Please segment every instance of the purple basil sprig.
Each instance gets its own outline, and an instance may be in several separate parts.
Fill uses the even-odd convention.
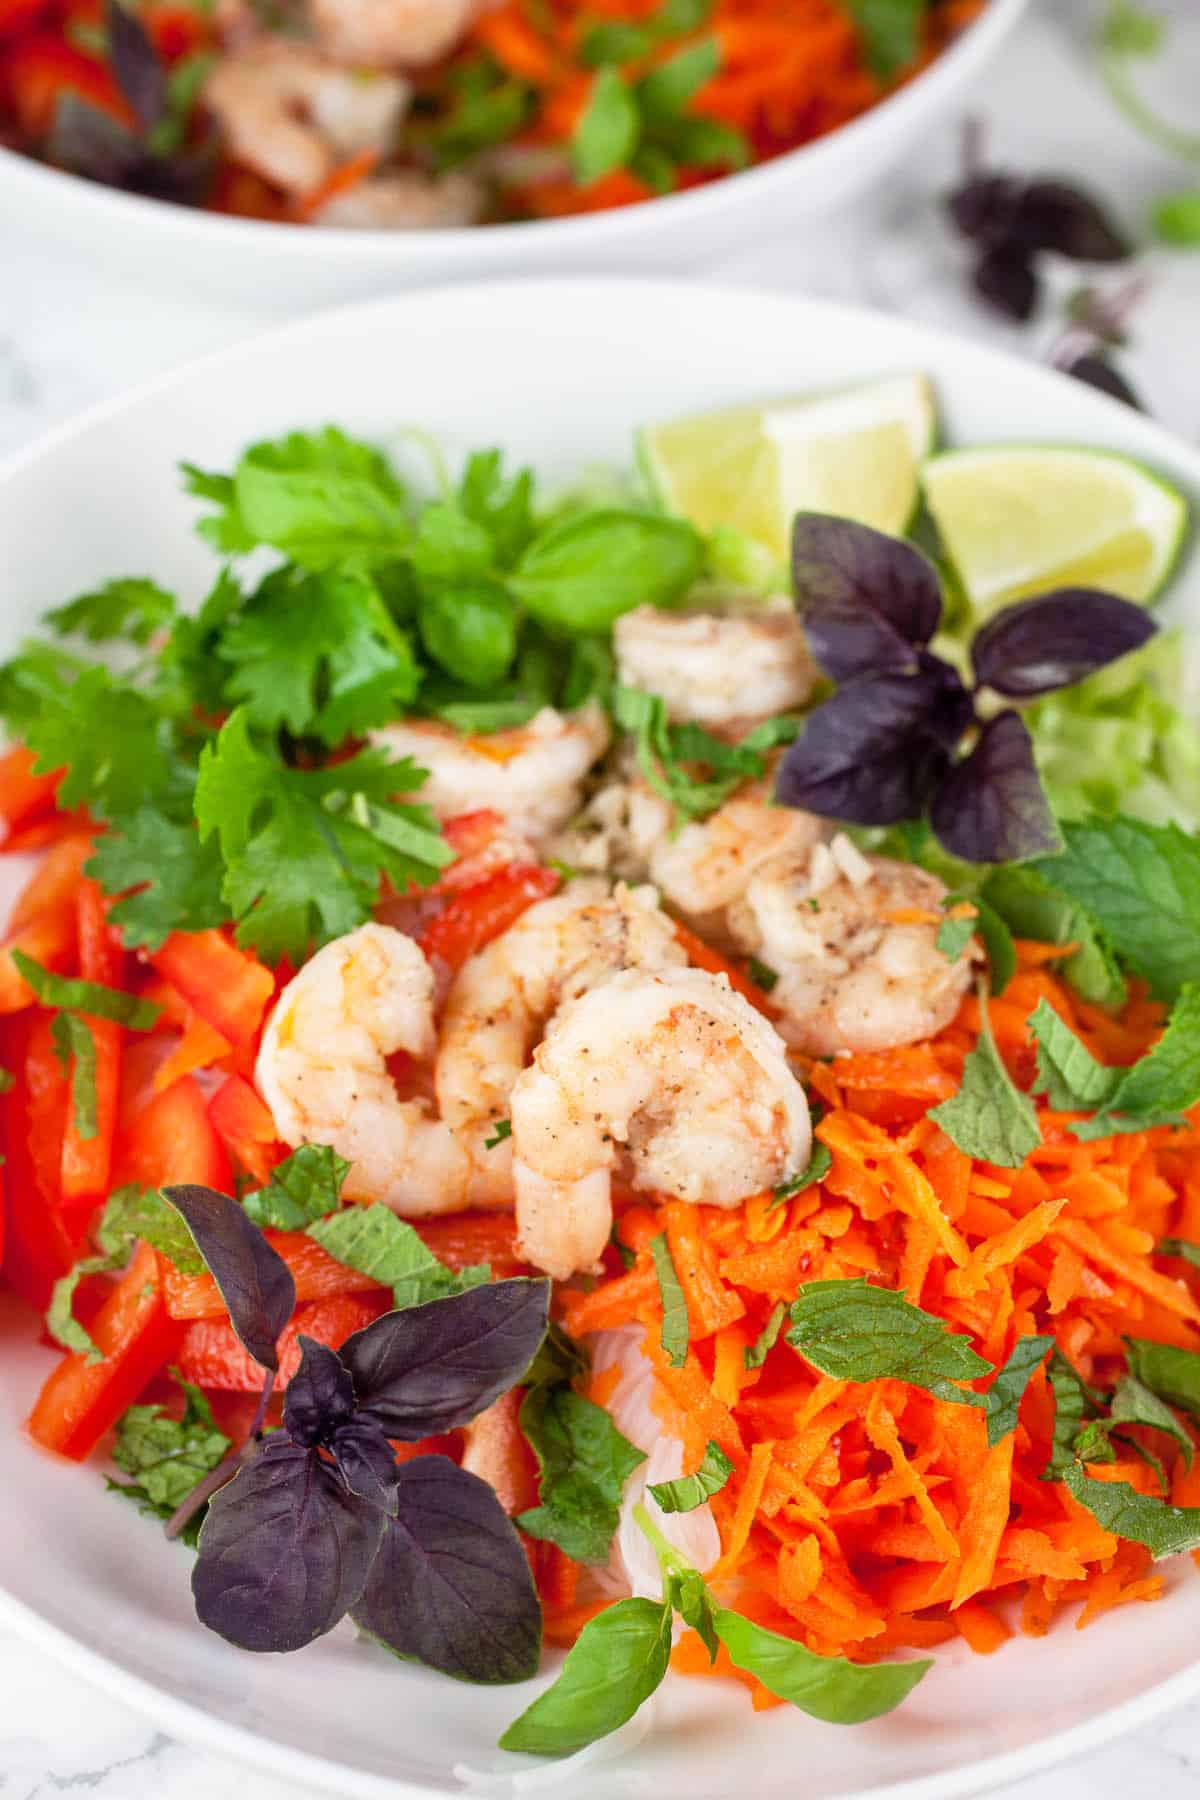
[[[780,764],[776,793],[782,803],[855,824],[878,827],[927,816],[943,847],[964,860],[980,863],[1020,861],[1056,850],[1059,836],[1038,775],[1029,731],[1016,709],[980,714],[976,706],[983,689],[1021,702],[1072,684],[1144,644],[1157,628],[1143,610],[1111,594],[1092,589],[1061,589],[1002,609],[978,632],[971,647],[973,685],[928,648],[941,619],[942,597],[937,571],[915,546],[844,519],[799,513],[793,526],[793,566],[797,604],[814,657],[840,687],[810,717]]]
[[[301,1362],[286,1391],[281,1430],[259,1436],[278,1366],[276,1342],[292,1314],[296,1290],[287,1266],[236,1202],[206,1187],[186,1186],[163,1190],[185,1219],[223,1296],[238,1338],[268,1373],[251,1438],[203,1482],[167,1527],[175,1531],[207,1500],[192,1583],[201,1622],[244,1650],[278,1652],[299,1648],[330,1630],[346,1615],[396,1653],[473,1682],[522,1680],[536,1670],[541,1634],[540,1604],[521,1542],[491,1488],[443,1456],[422,1456],[399,1466],[389,1438],[410,1442],[466,1424],[525,1376],[546,1334],[550,1285],[546,1280],[509,1279],[385,1315],[348,1339],[338,1352],[301,1335]]]

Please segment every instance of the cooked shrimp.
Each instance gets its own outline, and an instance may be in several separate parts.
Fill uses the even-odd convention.
[[[813,814],[771,803],[769,781],[746,786],[707,819],[686,825],[675,835],[665,834],[649,857],[649,877],[660,889],[665,899],[704,935],[720,942],[728,942],[727,910],[744,895],[759,869],[785,859],[793,862],[806,857],[829,828]]]
[[[309,20],[322,48],[341,61],[386,67],[417,68],[436,62],[455,47],[486,6],[479,0],[309,0]]]
[[[503,1143],[490,1150],[441,1121],[425,1099],[401,1099],[387,1067],[387,1058],[402,1049],[419,1061],[431,1056],[435,1043],[433,974],[416,942],[387,926],[369,923],[321,948],[284,989],[265,1030],[256,1066],[257,1082],[284,1143],[325,1143],[352,1163],[344,1191],[353,1200],[381,1201],[405,1218],[454,1211],[469,1205],[511,1205],[510,1147]]]
[[[642,881],[648,876],[654,851],[671,833],[673,820],[671,804],[639,778],[625,779],[615,774],[598,787],[565,829],[546,844],[546,854],[585,874],[604,874],[628,881]]]
[[[609,1177],[621,1146],[632,1184],[693,1203],[731,1208],[801,1169],[811,1150],[811,1129],[805,1093],[788,1066],[786,1047],[770,1023],[720,978],[694,968],[655,974],[633,969],[616,975],[561,1009],[512,1092],[510,1110],[520,1254],[558,1280],[594,1265],[610,1235],[612,1217]]]
[[[386,173],[366,180],[337,195],[311,213],[312,221],[324,226],[349,229],[410,230],[462,227],[476,223],[482,210],[484,195],[479,185],[464,174],[454,173],[439,177],[428,176],[414,169]]]
[[[883,857],[862,855],[841,833],[828,845],[820,843],[803,859],[782,858],[761,868],[726,915],[732,937],[742,950],[761,959],[779,976],[770,998],[780,1014],[779,1029],[790,1044],[812,1055],[879,1050],[932,1037],[950,1023],[972,979],[974,955],[950,962],[935,944],[946,887],[934,876],[914,866]]]
[[[204,102],[218,123],[231,157],[292,194],[302,195],[318,188],[341,159],[365,150],[387,150],[393,141],[411,96],[409,84],[397,76],[340,67],[311,46],[263,36],[220,58],[204,86]]]
[[[783,600],[743,612],[667,611],[644,606],[622,615],[613,630],[620,682],[662,696],[671,719],[715,726],[776,715],[804,704],[819,677],[791,602]]]
[[[622,969],[662,970],[682,967],[687,959],[652,890],[620,887],[610,896],[603,880],[574,881],[564,892],[534,905],[507,931],[466,962],[450,989],[443,1014],[436,1065],[436,1089],[441,1116],[457,1131],[480,1130],[507,1116],[511,1091],[555,1010]]]
[[[610,734],[606,715],[595,702],[569,715],[548,707],[523,726],[486,735],[465,736],[440,723],[425,720],[399,721],[372,734],[373,742],[384,745],[393,757],[410,756],[430,772],[419,797],[443,819],[480,807],[499,811],[513,828],[537,844],[566,822],[580,804],[583,778],[607,748]]]

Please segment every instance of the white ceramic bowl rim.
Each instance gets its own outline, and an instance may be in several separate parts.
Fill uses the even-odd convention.
[[[499,252],[515,248],[536,232],[539,241],[556,232],[564,250],[572,247],[605,248],[660,229],[667,214],[672,223],[721,211],[731,204],[781,195],[799,159],[818,186],[826,163],[849,153],[884,120],[900,125],[954,87],[968,66],[983,62],[1028,0],[987,0],[984,10],[926,70],[862,115],[809,144],[697,188],[602,212],[557,219],[424,231],[351,230],[248,219],[188,208],[113,189],[40,163],[17,152],[0,148],[0,165],[18,163],[23,180],[50,205],[65,183],[73,189],[85,185],[93,190],[97,212],[107,209],[115,219],[153,221],[164,234],[184,233],[197,243],[249,252],[272,245],[286,232],[289,245],[321,259],[354,261],[357,250],[402,246],[407,258],[476,245],[481,235]]]

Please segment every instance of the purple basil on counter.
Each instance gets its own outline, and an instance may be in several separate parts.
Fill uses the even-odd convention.
[[[1066,588],[1001,609],[977,633],[971,646],[972,685],[928,647],[941,620],[943,595],[935,567],[914,545],[844,519],[801,513],[793,525],[793,567],[796,602],[812,652],[826,674],[840,683],[832,697],[812,712],[780,763],[775,796],[784,804],[861,826],[884,826],[927,817],[942,846],[962,860],[979,863],[1020,861],[1056,850],[1059,836],[1038,775],[1029,731],[1017,710],[977,709],[982,691],[1020,702],[1071,685],[1145,643],[1157,628],[1142,609],[1103,591]]]

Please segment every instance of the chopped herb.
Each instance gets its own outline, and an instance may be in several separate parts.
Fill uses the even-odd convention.
[[[51,1036],[55,1052],[65,1070],[70,1072],[72,1113],[76,1135],[82,1140],[94,1139],[98,1135],[96,1080],[96,1048],[92,1030],[84,1019],[76,1014],[59,1011],[51,1022]]]
[[[658,1279],[663,1315],[660,1342],[672,1367],[683,1367],[687,1360],[689,1341],[689,1323],[687,1306],[665,1233],[651,1239],[650,1246]]]
[[[116,1022],[131,1030],[146,1031],[152,1029],[160,1015],[161,1007],[125,992],[88,981],[64,977],[48,970],[15,947],[10,953],[17,968],[43,1005],[65,1009]]]
[[[994,1446],[1004,1437],[1016,1429],[1020,1404],[1031,1377],[1044,1361],[1055,1340],[1051,1335],[1018,1338],[1007,1361],[997,1370],[995,1378],[983,1397],[989,1446]]]
[[[980,993],[980,1035],[976,1045],[966,1057],[959,1092],[929,1111],[929,1115],[955,1144],[968,1155],[1000,1167],[1018,1168],[1042,1141],[1035,1107],[1029,1097],[1017,1088],[1000,1057],[991,1028],[986,995]]]
[[[975,916],[946,918],[939,927],[935,941],[937,949],[952,963],[958,961],[974,936],[976,927]]]
[[[681,1513],[693,1511],[726,1485],[735,1466],[717,1444],[710,1441],[707,1445],[700,1467],[694,1474],[649,1486],[647,1491],[652,1495],[662,1511],[666,1513]]]
[[[485,1264],[452,1271],[435,1257],[413,1227],[383,1206],[351,1207],[308,1223],[307,1232],[335,1260],[392,1289],[395,1307],[405,1308],[466,1291],[490,1279],[490,1270]]]
[[[768,1211],[773,1211],[776,1207],[824,1179],[832,1167],[832,1155],[826,1145],[819,1141],[814,1141],[808,1162],[803,1170],[775,1188]]]
[[[244,1194],[242,1204],[247,1214],[258,1227],[292,1231],[301,1230],[337,1211],[340,1205],[342,1187],[351,1165],[327,1146],[310,1144],[301,1146],[273,1168],[267,1187]]]
[[[491,1149],[512,1137],[512,1124],[510,1119],[500,1119],[495,1122],[492,1134],[484,1140],[484,1148]]]
[[[167,1520],[205,1476],[218,1466],[231,1448],[230,1439],[217,1429],[209,1403],[199,1388],[181,1378],[174,1369],[171,1374],[185,1397],[182,1417],[176,1420],[161,1403],[130,1407],[119,1420],[111,1454],[116,1466],[134,1479],[126,1483],[110,1482],[110,1490],[135,1502],[144,1512]],[[193,1515],[183,1540],[195,1546],[204,1517],[203,1508]]]
[[[753,1344],[745,1347],[743,1351],[744,1366],[748,1371],[762,1367],[771,1349],[775,1346],[788,1312],[787,1302],[780,1301],[776,1303],[763,1330]]]

